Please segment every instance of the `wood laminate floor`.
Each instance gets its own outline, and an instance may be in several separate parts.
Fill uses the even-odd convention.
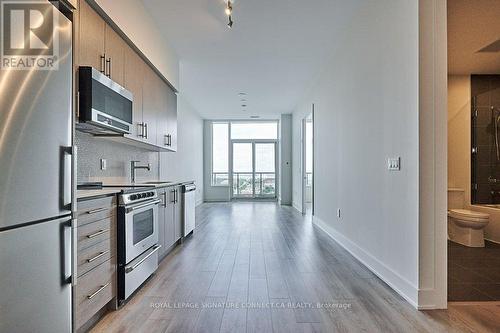
[[[271,202],[239,202],[235,203],[204,204],[197,209],[197,226],[195,234],[171,252],[162,262],[157,272],[127,304],[119,310],[109,314],[94,327],[93,332],[383,332],[500,332],[500,305],[493,303],[482,303],[478,305],[450,304],[449,310],[429,311],[417,311],[409,304],[325,234],[291,207],[281,207]]]

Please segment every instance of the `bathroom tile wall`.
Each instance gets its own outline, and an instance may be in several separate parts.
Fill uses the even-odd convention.
[[[143,170],[137,170],[137,179],[140,181],[155,180],[159,178],[159,153],[146,150],[123,143],[117,142],[104,138],[98,138],[82,132],[76,131],[75,136],[75,143],[78,147],[77,176],[78,182],[92,181],[115,182],[124,182],[128,183],[130,179],[130,161],[135,160],[140,161],[140,164],[151,163],[151,171]],[[107,160],[107,166],[106,170],[100,170],[100,159],[103,158]]]
[[[485,238],[495,242],[500,243],[500,209],[487,207],[483,206],[471,205],[471,134],[471,77],[463,75],[450,75],[448,78],[448,188],[460,188],[464,190],[465,196],[465,208],[485,212],[490,214],[490,222],[485,229]]]
[[[500,131],[500,123],[499,119],[500,115],[500,75],[471,75],[471,94],[473,98],[473,105],[477,113],[477,117],[472,117],[472,145],[477,148],[477,153],[473,155],[472,162],[472,182],[478,185],[477,190],[473,192],[472,202],[480,204],[493,204],[500,203],[500,184],[490,182],[491,178],[500,180],[500,153],[496,146],[496,140],[499,133],[494,134],[496,130]]]

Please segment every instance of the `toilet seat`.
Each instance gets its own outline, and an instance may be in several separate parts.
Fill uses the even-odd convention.
[[[483,223],[489,221],[489,214],[479,212],[465,209],[452,209],[448,211],[448,216],[455,219],[473,222]]]

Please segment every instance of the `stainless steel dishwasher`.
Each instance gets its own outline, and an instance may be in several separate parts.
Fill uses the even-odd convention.
[[[194,231],[195,225],[195,210],[196,202],[195,193],[196,187],[194,183],[190,183],[192,184],[187,184],[182,186],[183,202],[183,235],[184,237]]]

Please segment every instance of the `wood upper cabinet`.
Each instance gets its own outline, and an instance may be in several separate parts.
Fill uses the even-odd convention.
[[[80,66],[90,66],[95,68],[107,75],[116,82],[123,86],[124,82],[124,67],[125,60],[124,53],[127,46],[125,42],[85,0],[80,0],[78,13],[78,27],[79,31],[78,44],[78,61]]]
[[[78,39],[78,58],[79,66],[90,66],[102,71],[104,70],[105,31],[105,22],[90,6],[85,0],[79,0],[78,20],[79,24]]]
[[[114,81],[123,86],[124,86],[125,53],[126,48],[128,47],[123,39],[107,24],[105,27],[105,47],[104,52],[106,59],[106,71],[108,75]]]
[[[153,145],[157,145],[157,122],[161,108],[161,101],[159,85],[160,78],[156,74],[148,65],[145,71],[143,87],[143,122],[145,130],[145,136],[143,139],[145,142]]]
[[[127,136],[133,139],[142,140],[143,132],[143,128],[142,124],[143,120],[143,89],[145,66],[146,66],[137,53],[131,48],[127,46],[125,49],[124,72],[124,87],[133,93],[133,116],[132,114],[133,121],[133,125],[131,130],[131,134]]]
[[[109,76],[114,81],[133,93],[133,125],[130,134],[125,135],[126,138],[134,140],[133,145],[138,143],[148,149],[177,151],[177,96],[170,86],[163,79],[135,49],[131,46],[84,0],[78,0],[78,8],[75,12],[75,70],[80,66],[91,66]]]
[[[177,94],[169,87],[167,87],[167,125],[168,129],[167,132],[170,138],[169,140],[169,144],[168,148],[173,151],[177,151]]]
[[[167,148],[169,144],[168,129],[168,117],[167,96],[168,92],[167,91],[168,87],[163,81],[159,80],[159,88],[158,86],[159,93],[158,97],[159,101],[159,108],[157,116],[157,144]]]

